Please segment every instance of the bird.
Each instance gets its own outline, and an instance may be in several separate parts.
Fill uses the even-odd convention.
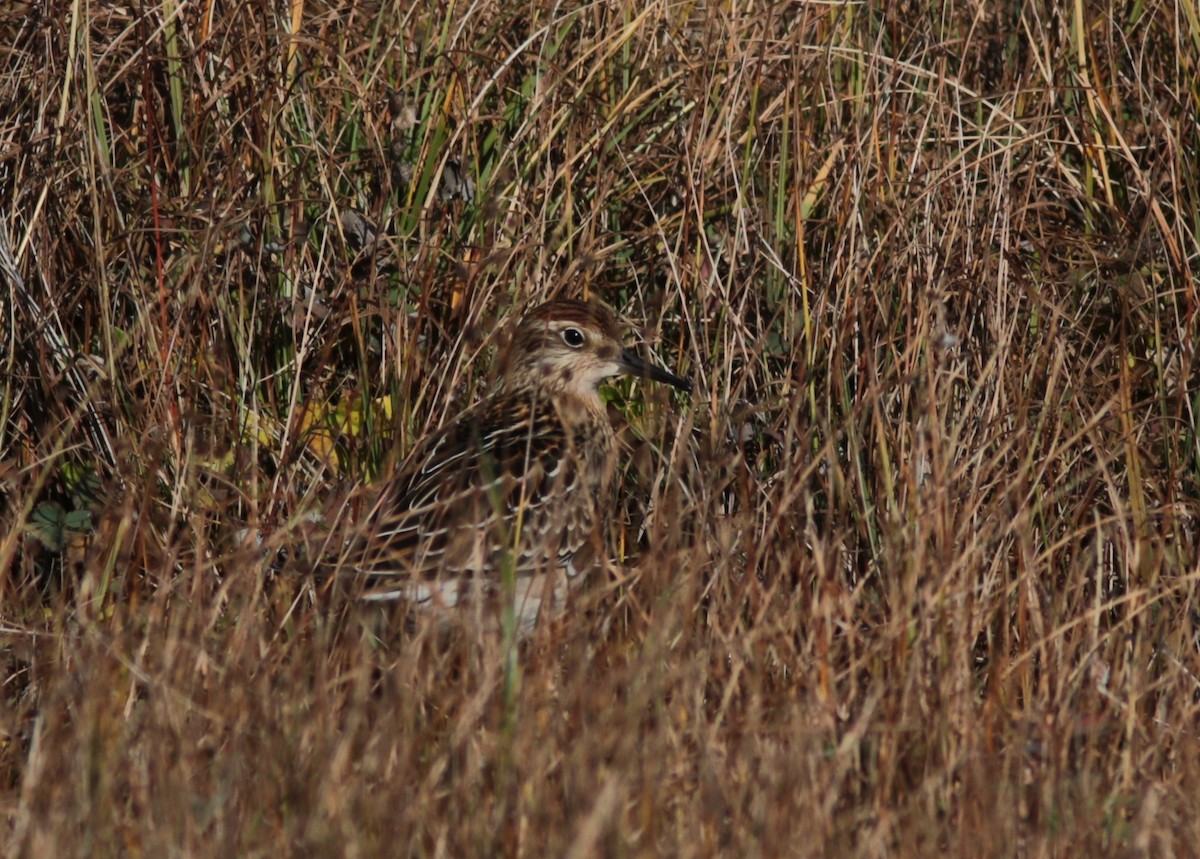
[[[613,313],[596,302],[557,298],[533,308],[520,319],[499,364],[499,380],[492,393],[422,438],[377,491],[355,536],[344,542],[336,566],[367,579],[364,600],[404,600],[417,609],[452,609],[465,603],[503,605],[508,598],[518,630],[528,634],[545,612],[559,613],[569,592],[602,560],[606,519],[616,507],[617,438],[598,387],[608,379],[622,375],[643,377],[691,394],[691,382],[645,359],[625,345]]]

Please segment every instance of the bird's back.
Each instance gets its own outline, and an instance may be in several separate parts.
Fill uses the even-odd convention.
[[[517,589],[531,589],[526,604],[535,608],[542,595],[533,593],[546,576],[570,578],[592,564],[598,539],[598,513],[611,503],[615,435],[606,417],[582,410],[566,399],[530,388],[502,392],[467,411],[418,444],[380,494],[366,519],[369,527],[349,545],[343,563],[381,584],[380,594],[453,606],[468,592],[496,590],[503,585],[503,574],[507,568]],[[559,595],[560,583],[546,585]]]

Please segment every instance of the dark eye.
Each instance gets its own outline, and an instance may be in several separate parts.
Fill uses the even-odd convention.
[[[563,330],[562,337],[565,343],[572,348],[579,348],[583,346],[585,338],[582,332],[578,328],[570,327]]]

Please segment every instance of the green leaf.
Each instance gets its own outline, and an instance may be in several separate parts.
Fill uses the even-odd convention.
[[[55,552],[61,551],[65,545],[65,525],[66,513],[60,504],[54,502],[45,502],[33,510],[26,530],[35,537],[48,549]]]
[[[89,533],[92,529],[92,522],[91,511],[84,509],[70,511],[64,515],[62,522],[62,527],[67,531],[82,533]]]

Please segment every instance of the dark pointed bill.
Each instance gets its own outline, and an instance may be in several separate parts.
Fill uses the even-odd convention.
[[[693,386],[691,382],[673,374],[666,370],[648,362],[636,353],[629,349],[624,349],[621,354],[621,363],[626,372],[662,383],[669,384],[686,393],[691,394]]]

